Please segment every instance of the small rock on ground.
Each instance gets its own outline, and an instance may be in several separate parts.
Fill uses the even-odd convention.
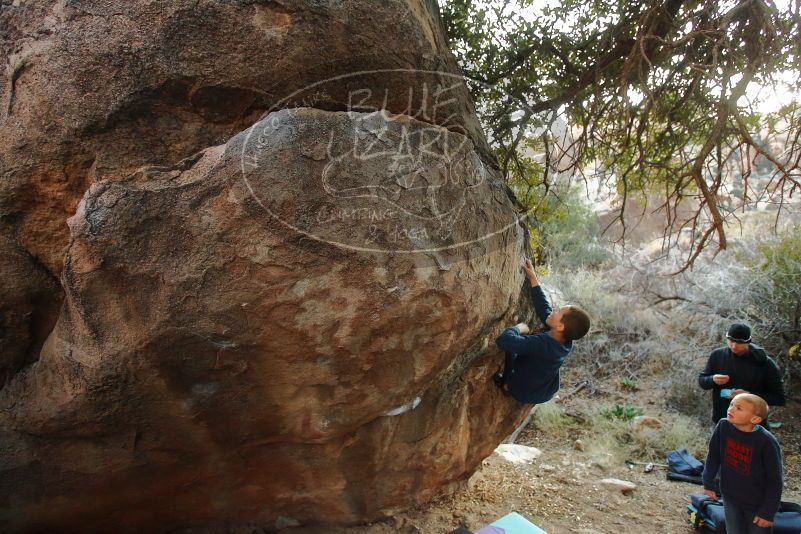
[[[501,444],[495,450],[495,452],[508,461],[512,463],[526,464],[531,462],[542,454],[542,451],[534,447],[514,444]]]
[[[623,494],[627,494],[633,491],[637,488],[636,484],[628,481],[612,478],[605,478],[600,481],[601,485],[608,489],[612,490],[616,490],[622,492]]]

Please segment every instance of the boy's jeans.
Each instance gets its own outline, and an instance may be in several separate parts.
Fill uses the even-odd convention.
[[[724,509],[726,528],[727,534],[771,534],[773,531],[772,527],[760,527],[753,523],[756,512],[741,508],[729,503],[724,497]]]

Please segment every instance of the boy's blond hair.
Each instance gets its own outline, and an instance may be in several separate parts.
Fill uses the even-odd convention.
[[[761,418],[762,422],[766,419],[768,411],[768,406],[765,400],[757,395],[750,393],[741,393],[734,397],[746,402],[750,404],[753,408],[755,415]]]

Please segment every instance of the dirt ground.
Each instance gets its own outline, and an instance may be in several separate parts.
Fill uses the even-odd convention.
[[[491,455],[466,485],[450,496],[443,496],[426,505],[368,525],[343,528],[303,527],[281,531],[290,534],[418,534],[446,534],[460,525],[474,531],[512,511],[518,512],[550,534],[572,533],[579,534],[669,533],[680,534],[697,532],[689,525],[686,510],[689,493],[701,491],[701,487],[693,484],[666,480],[664,468],[644,473],[641,466],[631,469],[622,462],[605,462],[589,452],[574,449],[575,440],[591,435],[592,428],[577,428],[568,435],[550,436],[532,424],[521,433],[515,443],[539,448],[543,453],[530,464],[512,464],[496,454]],[[774,419],[783,423],[774,431],[783,448],[785,469],[785,485],[783,500],[801,502],[801,402],[792,399],[786,407],[775,412]],[[580,392],[558,402],[568,411],[579,404],[598,400],[599,395],[617,403],[614,393],[600,393],[596,390],[591,394]],[[602,478],[616,478],[636,483],[637,489],[627,495],[603,487],[599,482]],[[639,402],[656,410],[656,399],[657,391],[638,392]],[[563,382],[562,392],[571,391],[569,379]]]

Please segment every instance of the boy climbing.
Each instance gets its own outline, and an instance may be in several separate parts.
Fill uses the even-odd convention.
[[[744,534],[771,533],[775,513],[779,509],[783,483],[781,453],[777,439],[761,425],[767,416],[768,406],[764,399],[754,394],[740,393],[732,399],[725,418],[719,421],[712,436],[703,474],[704,494],[715,498],[715,477],[720,472],[720,492],[723,496],[726,530],[729,534]]]
[[[522,403],[538,404],[550,400],[559,389],[559,370],[572,349],[573,341],[580,339],[588,332],[590,325],[590,316],[578,306],[563,306],[554,311],[548,301],[540,285],[531,260],[526,258],[523,268],[529,283],[531,296],[535,313],[546,326],[532,333],[527,324],[521,323],[505,329],[496,340],[496,345],[506,353],[504,369],[493,376],[493,380],[503,391]]]

